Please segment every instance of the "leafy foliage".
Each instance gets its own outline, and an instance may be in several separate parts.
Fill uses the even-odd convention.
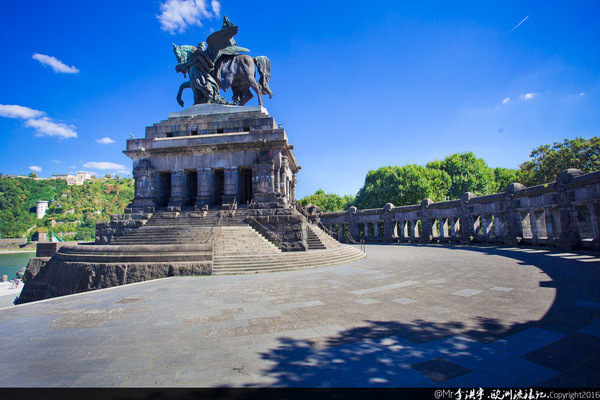
[[[506,186],[512,183],[519,182],[520,180],[520,174],[519,170],[498,167],[493,170],[494,174],[494,184],[495,188],[491,193],[497,193],[505,190]]]
[[[134,196],[133,179],[107,180],[91,180],[80,186],[68,186],[65,180],[57,179],[36,181],[32,179],[12,178],[0,178],[0,232],[3,237],[20,237],[32,234],[35,227],[45,227],[52,231],[59,236],[68,232],[74,240],[89,240],[94,237],[96,222],[108,218],[110,214],[121,213]],[[50,202],[46,215],[43,219],[38,220],[35,213],[36,200],[45,200]]]
[[[427,197],[435,201],[443,201],[452,183],[449,175],[443,171],[418,165],[389,166],[369,171],[365,180],[365,184],[359,191],[356,197],[355,206],[360,209],[379,208],[389,202],[395,205],[417,204]]]
[[[313,195],[307,196],[299,200],[299,201],[302,206],[306,206],[310,203],[314,204],[318,206],[324,211],[331,211],[329,212],[342,211],[347,210],[352,204],[354,201],[354,196],[345,195],[341,196],[331,193],[325,193],[323,190],[319,189]]]
[[[588,140],[580,137],[573,139],[566,139],[562,142],[555,142],[551,145],[547,144],[540,146],[532,151],[530,156],[533,160],[527,161],[520,165],[520,174],[523,184],[527,186],[532,186],[554,181],[557,174],[569,168],[576,168],[586,172],[591,172],[600,170],[600,138],[595,136]]]
[[[447,157],[442,161],[435,161],[427,164],[427,168],[434,168],[445,172],[449,175],[452,183],[450,188],[445,195],[451,199],[456,199],[466,192],[472,192],[478,195],[490,194],[495,192],[494,171],[487,165],[483,159],[478,158],[470,151],[465,153],[456,153]]]
[[[405,205],[418,204],[424,199],[429,198],[435,201],[442,201],[446,199],[456,199],[466,192],[472,192],[478,195],[492,194],[502,190],[510,183],[517,181],[518,170],[502,168],[490,168],[483,159],[477,158],[472,152],[452,154],[443,160],[437,160],[429,163],[425,166],[415,165],[382,167],[368,172],[364,185],[357,194],[355,204],[360,209],[382,207],[385,203],[390,202],[395,205]]]

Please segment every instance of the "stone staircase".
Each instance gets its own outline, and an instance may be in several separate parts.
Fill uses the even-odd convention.
[[[170,259],[175,262],[196,259],[191,249],[182,249],[182,254],[176,254],[176,246],[188,245],[192,246],[209,244],[212,235],[215,234],[212,261],[212,271],[214,275],[246,274],[294,270],[332,266],[355,261],[365,257],[364,253],[350,246],[341,244],[315,225],[308,224],[307,238],[309,250],[304,252],[282,252],[276,246],[245,222],[248,209],[242,208],[231,217],[220,218],[220,211],[211,209],[201,218],[197,211],[167,212],[159,212],[153,215],[145,225],[126,234],[112,238],[111,245],[120,248],[143,246],[147,250],[155,250],[159,252],[155,255],[146,254],[144,260],[165,262]],[[133,262],[139,254],[132,254],[127,259]],[[166,252],[160,252],[161,246],[171,249]],[[76,254],[64,254],[65,259]],[[81,260],[89,258],[78,255]],[[219,219],[221,223],[217,230]]]
[[[237,235],[242,233],[242,230],[223,228],[221,232],[223,237],[227,237],[228,244],[220,249],[221,244],[219,236],[215,244],[215,251],[213,261],[213,275],[251,274],[258,273],[306,269],[338,265],[356,261],[366,257],[364,253],[350,246],[341,244],[332,238],[316,226],[309,224],[308,236],[309,242],[309,250],[304,252],[281,252],[252,228],[244,232],[244,236],[238,237],[242,244],[236,250]],[[265,244],[271,247],[255,251]]]
[[[215,258],[219,256],[235,256],[260,255],[279,254],[281,251],[251,227],[247,224],[234,226],[222,226],[215,239],[214,248],[214,254]]]

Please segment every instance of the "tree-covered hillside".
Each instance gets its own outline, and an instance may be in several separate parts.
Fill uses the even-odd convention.
[[[0,232],[3,237],[29,237],[38,230],[52,231],[59,236],[63,236],[67,239],[82,240],[90,240],[94,237],[96,221],[108,219],[110,214],[121,213],[128,203],[132,200],[134,192],[132,179],[123,179],[113,180],[109,179],[91,180],[80,186],[68,186],[63,179],[41,180],[0,177]],[[44,200],[49,201],[49,208],[44,218],[40,220],[36,218],[35,209],[38,200]]]

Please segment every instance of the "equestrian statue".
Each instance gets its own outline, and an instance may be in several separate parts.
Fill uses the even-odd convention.
[[[206,42],[202,42],[197,46],[184,45],[180,46],[173,44],[173,50],[177,59],[176,71],[183,73],[185,78],[189,74],[189,80],[181,84],[177,97],[177,101],[182,108],[184,104],[181,97],[184,89],[191,88],[194,96],[194,104],[210,103],[236,105],[243,106],[253,97],[250,88],[257,94],[259,106],[263,105],[262,94],[267,95],[271,98],[273,94],[269,87],[270,71],[270,60],[265,56],[252,57],[243,53],[248,53],[248,49],[238,46],[233,37],[238,33],[238,27],[233,25],[225,15],[222,29],[213,33],[207,38]],[[233,94],[232,99],[233,103],[227,102],[220,94],[219,90],[223,89],[226,93],[231,87]],[[260,77],[258,81],[254,78],[257,70]]]

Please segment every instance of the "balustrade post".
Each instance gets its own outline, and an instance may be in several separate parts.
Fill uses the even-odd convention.
[[[457,235],[457,229],[458,219],[456,218],[451,218],[449,219],[450,237],[456,237]]]
[[[546,229],[546,234],[549,242],[553,240],[554,238],[555,231],[554,226],[553,216],[553,212],[551,208],[547,208],[544,210],[544,214]]]
[[[600,231],[599,204],[587,204],[588,213],[590,217],[591,229],[593,237],[593,246],[596,248],[600,247]]]

